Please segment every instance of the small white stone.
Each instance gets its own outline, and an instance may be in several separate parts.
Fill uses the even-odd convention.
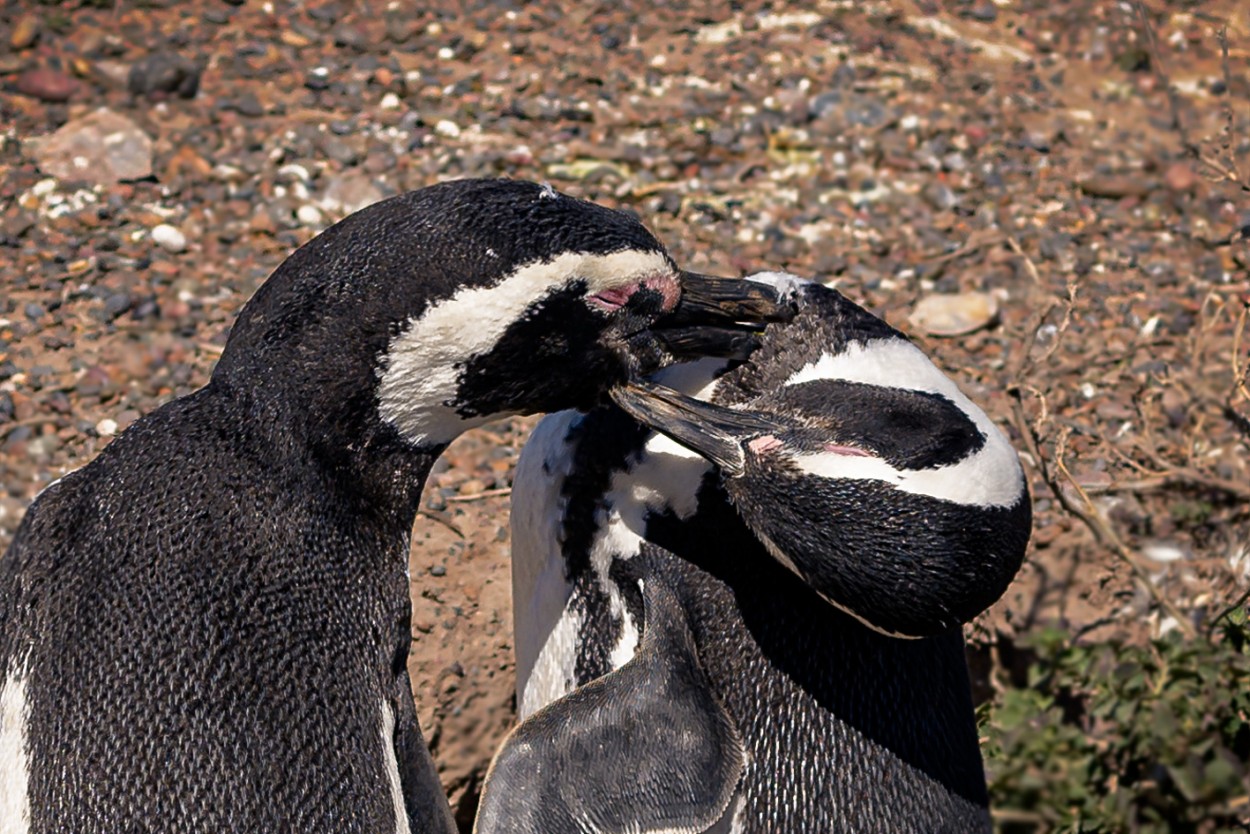
[[[1185,553],[1181,548],[1174,544],[1166,542],[1154,542],[1146,545],[1142,548],[1143,555],[1155,562],[1166,563],[1174,562],[1185,558]]]
[[[187,247],[187,240],[184,234],[177,228],[168,224],[159,224],[151,230],[151,239],[162,248],[172,253],[180,253],[185,251]]]
[[[311,173],[304,165],[296,163],[290,163],[283,166],[277,170],[277,176],[292,182],[300,182],[306,184],[310,183],[312,179]]]
[[[401,108],[401,100],[393,91],[385,93],[380,102],[381,109],[386,110],[397,110]]]
[[[96,432],[102,437],[110,437],[115,435],[118,429],[118,425],[115,420],[108,418],[104,418],[97,423],[95,427]]]
[[[451,138],[455,138],[459,136],[461,131],[458,125],[451,121],[445,119],[438,121],[435,127],[436,133]]]
[[[305,204],[298,209],[296,215],[299,222],[305,226],[318,226],[322,224],[323,220],[323,214],[317,207],[311,204]]]

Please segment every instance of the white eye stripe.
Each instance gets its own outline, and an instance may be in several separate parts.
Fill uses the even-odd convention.
[[[380,416],[413,443],[435,445],[447,443],[464,431],[502,415],[465,419],[446,403],[457,395],[458,364],[490,351],[507,330],[537,300],[575,279],[585,281],[588,295],[633,283],[643,278],[673,271],[667,257],[659,251],[624,250],[608,254],[563,253],[549,260],[530,263],[520,267],[494,286],[466,288],[428,308],[392,340],[383,361],[378,390]]]
[[[974,424],[986,440],[974,453],[952,465],[923,470],[900,470],[878,458],[830,454],[796,455],[794,460],[801,471],[826,478],[880,480],[903,491],[966,505],[1010,507],[1019,501],[1024,491],[1024,481],[1018,457],[1000,430],[979,407],[974,404],[917,347],[901,339],[886,339],[851,344],[839,354],[825,354],[790,377],[786,386],[822,379],[835,379],[938,394],[953,402]]]

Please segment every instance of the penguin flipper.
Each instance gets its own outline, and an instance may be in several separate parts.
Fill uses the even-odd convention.
[[[475,834],[522,834],[695,834],[706,831],[724,819],[733,799],[746,762],[741,740],[727,712],[712,693],[676,592],[658,579],[647,578],[644,585],[645,624],[640,649],[626,665],[577,689],[531,716],[514,730],[497,755],[485,783]]]

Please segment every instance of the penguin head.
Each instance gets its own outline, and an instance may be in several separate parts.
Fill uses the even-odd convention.
[[[635,417],[717,463],[729,499],[768,551],[829,601],[874,629],[898,637],[922,637],[952,629],[976,616],[1001,595],[1020,566],[1030,532],[1031,512],[1024,474],[1013,448],[985,413],[903,335],[828,288],[809,283],[796,293],[798,314],[791,322],[770,325],[750,360],[719,378],[711,404],[642,382],[613,393],[614,399]]]
[[[368,432],[394,432],[409,446],[438,449],[466,429],[499,416],[595,405],[610,387],[669,362],[693,347],[665,342],[652,327],[665,318],[678,330],[722,322],[734,326],[747,312],[733,303],[726,283],[679,271],[660,243],[631,215],[558,194],[548,186],[509,180],[466,180],[440,184],[383,201],[348,217],[300,248],[278,268],[241,312],[213,378],[215,383],[287,400],[314,429],[358,442]],[[710,308],[699,288],[715,289]]]

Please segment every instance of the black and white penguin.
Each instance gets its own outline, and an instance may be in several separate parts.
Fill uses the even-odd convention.
[[[513,502],[513,559],[520,724],[505,742],[488,775],[476,831],[497,832],[989,832],[991,825],[960,626],[999,597],[1022,561],[1030,529],[1030,501],[1018,457],[992,421],[900,333],[826,287],[774,274],[760,277],[793,298],[796,318],[767,328],[760,347],[744,365],[709,359],[661,371],[654,385],[629,385],[612,395],[621,406],[553,415],[541,421],[520,459]]]
[[[46,489],[32,504],[0,566],[0,832],[451,832],[454,826],[418,726],[406,668],[410,637],[408,539],[424,479],[438,454],[462,431],[505,414],[596,405],[609,387],[656,368],[696,342],[733,356],[750,337],[733,322],[769,306],[755,287],[735,300],[735,284],[679,272],[661,245],[636,219],[529,182],[478,180],[442,184],[379,203],[344,220],[292,254],[244,306],[208,386],[152,412],[119,436],[95,460]],[[675,328],[668,343],[649,328],[661,317]]]

